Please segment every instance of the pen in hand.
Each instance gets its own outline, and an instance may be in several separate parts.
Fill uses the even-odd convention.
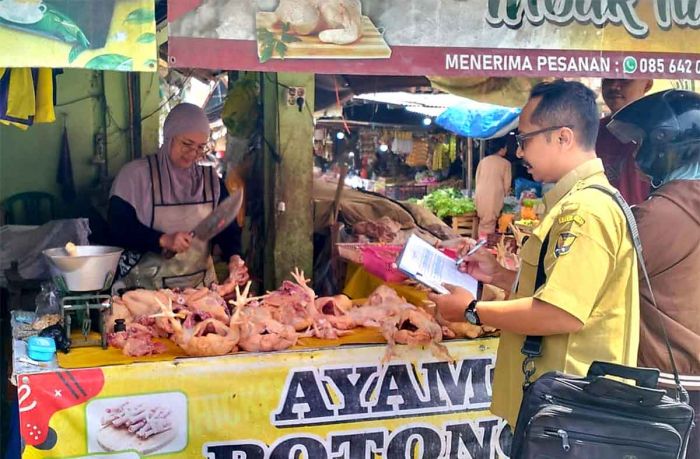
[[[487,241],[486,239],[482,239],[474,245],[474,247],[470,249],[466,255],[462,257],[457,258],[455,262],[458,266],[462,264],[463,263],[465,258],[474,255],[479,249],[485,245]]]

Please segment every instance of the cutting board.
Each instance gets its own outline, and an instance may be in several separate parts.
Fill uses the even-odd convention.
[[[288,49],[284,59],[386,59],[391,57],[391,49],[369,17],[363,15],[363,35],[359,40],[351,44],[345,45],[330,44],[321,42],[317,35],[297,36],[301,41],[288,44]],[[276,15],[271,12],[258,12],[256,16],[256,29],[263,28],[271,31],[278,37],[282,33],[281,24],[276,22]],[[258,42],[258,56],[261,56],[262,46]],[[273,59],[281,59],[278,54],[274,52]]]

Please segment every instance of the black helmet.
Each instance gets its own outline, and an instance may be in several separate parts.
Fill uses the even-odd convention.
[[[625,106],[614,115],[607,127],[612,134],[624,143],[632,142],[638,145],[635,159],[641,170],[656,182],[662,181],[672,172],[692,161],[700,161],[700,95],[693,92],[681,90],[667,90],[646,96]]]

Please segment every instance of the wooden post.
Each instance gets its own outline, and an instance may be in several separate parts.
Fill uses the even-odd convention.
[[[295,73],[263,74],[265,131],[266,144],[265,187],[266,226],[268,236],[266,240],[264,283],[266,289],[276,289],[295,267],[304,270],[307,278],[311,278],[313,259],[313,242],[312,185],[313,165],[312,142],[313,135],[314,75]],[[304,104],[296,105],[296,96],[293,105],[288,104],[289,88],[304,88]]]

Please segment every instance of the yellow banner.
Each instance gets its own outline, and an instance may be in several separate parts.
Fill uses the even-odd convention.
[[[26,446],[22,458],[107,458],[130,459],[153,455],[170,458],[251,459],[303,457],[309,459],[335,458],[422,457],[505,457],[502,451],[510,446],[511,434],[504,421],[490,413],[491,378],[498,339],[492,338],[470,341],[454,341],[447,344],[456,363],[436,362],[428,350],[399,347],[399,358],[381,366],[384,345],[351,346],[327,350],[237,355],[228,357],[147,363],[19,376],[19,390],[21,431]]]
[[[0,5],[0,67],[72,67],[105,70],[132,71],[155,71],[157,67],[157,53],[154,2],[149,0],[1,0]]]

